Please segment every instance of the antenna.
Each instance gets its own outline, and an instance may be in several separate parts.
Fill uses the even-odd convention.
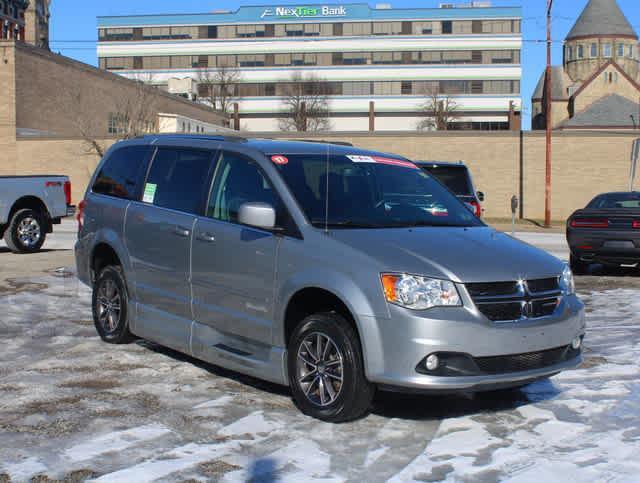
[[[325,200],[325,233],[328,233],[329,213],[329,195],[330,173],[330,146],[328,143],[326,146],[326,184],[325,195],[326,199]]]

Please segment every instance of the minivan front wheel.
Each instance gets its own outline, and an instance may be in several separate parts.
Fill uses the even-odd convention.
[[[101,270],[94,283],[92,300],[94,324],[98,333],[103,341],[114,344],[124,344],[133,341],[134,337],[129,330],[128,315],[128,295],[122,269],[116,266],[108,266]]]
[[[362,354],[357,335],[351,325],[340,315],[333,313],[311,315],[304,319],[293,332],[288,349],[288,368],[289,380],[294,400],[302,412],[318,419],[330,422],[341,422],[356,419],[364,415],[369,409],[375,390],[374,386],[365,379]]]

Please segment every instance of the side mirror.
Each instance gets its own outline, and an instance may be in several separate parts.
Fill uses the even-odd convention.
[[[480,191],[478,191],[477,194],[477,196],[480,202],[484,202],[485,200],[485,196],[484,192]]]
[[[272,230],[275,228],[276,214],[275,210],[270,204],[259,202],[249,202],[241,205],[238,214],[238,221],[242,224],[267,230]]]

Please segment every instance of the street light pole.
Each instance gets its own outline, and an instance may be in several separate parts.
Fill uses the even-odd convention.
[[[551,25],[551,15],[553,0],[547,0],[547,60],[545,88],[546,136],[546,157],[545,180],[545,227],[549,228],[551,225],[551,167],[552,145],[552,67],[552,48]]]

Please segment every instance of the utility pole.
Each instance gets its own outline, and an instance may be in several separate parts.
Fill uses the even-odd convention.
[[[547,60],[545,89],[546,135],[546,147],[545,192],[545,227],[551,228],[551,168],[552,146],[552,67],[552,48],[551,25],[551,15],[553,0],[547,0]]]

